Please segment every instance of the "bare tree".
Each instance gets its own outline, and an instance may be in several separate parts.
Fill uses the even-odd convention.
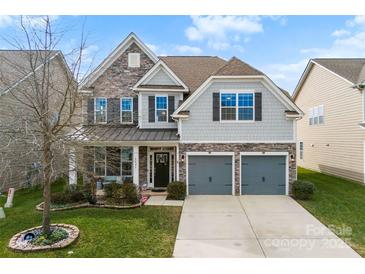
[[[28,156],[40,161],[40,168],[43,175],[43,193],[44,205],[42,226],[44,234],[50,235],[50,213],[51,183],[52,179],[59,169],[61,155],[67,153],[67,147],[65,143],[65,136],[80,123],[78,112],[80,101],[78,94],[78,80],[80,80],[80,70],[84,51],[86,47],[83,32],[81,32],[79,44],[65,56],[58,49],[65,33],[55,31],[53,21],[46,15],[40,24],[29,24],[26,18],[20,17],[20,34],[10,38],[6,38],[13,48],[21,51],[20,57],[18,51],[16,56],[10,53],[0,61],[7,64],[7,73],[0,74],[0,82],[8,87],[0,95],[0,115],[7,116],[6,122],[0,120],[0,136],[2,140],[0,150],[7,151],[8,160],[16,156],[20,162]],[[5,173],[15,169],[5,158],[1,160],[3,165],[9,168]]]

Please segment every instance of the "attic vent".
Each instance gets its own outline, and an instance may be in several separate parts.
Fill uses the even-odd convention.
[[[128,56],[128,67],[140,67],[140,53],[129,53]]]

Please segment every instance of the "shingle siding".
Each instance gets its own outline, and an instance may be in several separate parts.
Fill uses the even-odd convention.
[[[298,159],[298,164],[303,167],[359,181],[364,181],[364,151],[365,129],[360,127],[359,123],[363,121],[363,96],[358,90],[351,88],[350,84],[339,77],[314,64],[296,99],[296,104],[305,112],[305,116],[297,124],[298,141],[304,142],[304,160]],[[310,108],[324,104],[324,124],[309,126],[308,119],[309,108]]]
[[[149,104],[149,96],[154,96],[157,94],[162,95],[160,94],[166,94],[161,92],[162,93],[155,92],[157,93],[151,92],[141,93],[142,106],[141,104],[142,109],[141,124],[141,128],[177,128],[177,123],[175,122],[149,122],[149,109],[150,111]],[[175,98],[174,102],[175,106],[175,109],[177,109],[180,98],[181,95],[176,93],[166,93],[167,96],[174,96]]]
[[[164,70],[161,69],[148,81],[142,84],[149,85],[176,85],[176,83],[168,76]]]
[[[190,119],[182,121],[181,142],[224,141],[239,141],[243,142],[248,141],[252,142],[269,141],[273,142],[278,141],[282,141],[293,142],[294,136],[293,121],[287,120],[284,113],[286,109],[284,105],[260,82],[213,82],[196,100],[188,109],[190,112]],[[213,94],[225,90],[249,90],[247,89],[262,93],[262,121],[249,122],[245,123],[239,122],[213,122]]]

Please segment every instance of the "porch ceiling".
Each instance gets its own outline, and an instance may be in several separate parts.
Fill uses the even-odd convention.
[[[177,141],[180,139],[177,135],[177,129],[141,129],[134,126],[123,126],[101,125],[93,125],[91,126],[84,126],[72,133],[69,137],[69,141],[84,142],[107,142],[130,141],[149,141],[147,142],[156,141]]]

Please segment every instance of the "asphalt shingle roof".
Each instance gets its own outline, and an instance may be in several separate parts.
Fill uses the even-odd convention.
[[[164,56],[159,58],[166,63],[169,68],[187,85],[191,93],[195,91],[200,85],[220,68],[227,63],[226,61],[218,57],[214,56]]]
[[[316,58],[312,60],[337,74],[355,84],[360,83],[365,80],[365,58]]]

